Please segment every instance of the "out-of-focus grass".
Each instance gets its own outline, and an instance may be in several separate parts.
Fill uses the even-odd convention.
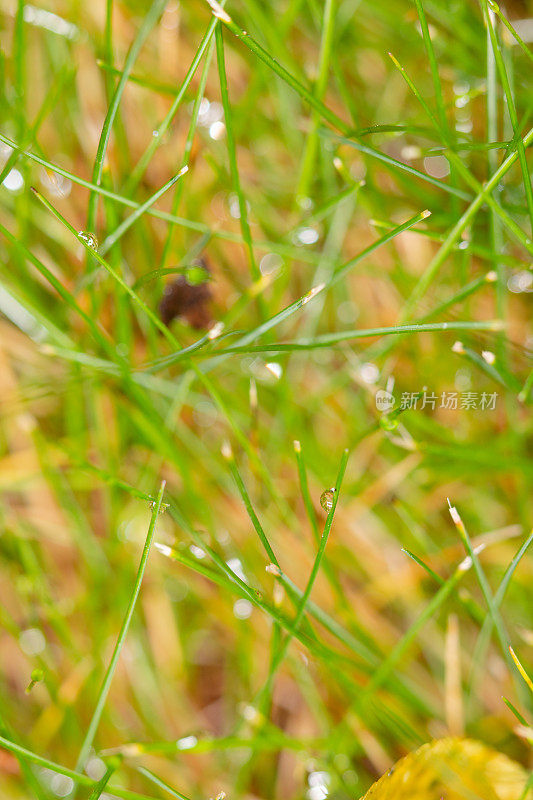
[[[528,765],[527,724],[531,724],[531,697],[507,650],[510,644],[531,675],[531,445],[531,186],[527,176],[531,125],[531,56],[527,42],[529,3],[397,2],[229,0],[224,9],[201,2],[55,2],[45,7],[4,2],[1,36],[0,385],[1,578],[0,583],[0,794],[12,798],[75,796],[194,797],[357,797],[400,756],[433,737],[468,734]],[[200,257],[206,258],[212,274],[214,336],[176,321],[167,330],[157,315],[165,281]],[[161,480],[168,482],[140,594],[125,638],[143,543]],[[385,415],[376,405],[377,391],[392,390],[396,406]],[[332,509],[326,515],[319,498],[339,475]],[[442,393],[458,393],[458,409],[441,407]],[[96,234],[101,251],[92,251],[78,231]],[[399,408],[407,394],[418,407]],[[481,408],[495,392],[495,408]],[[450,520],[446,498],[458,509]]]

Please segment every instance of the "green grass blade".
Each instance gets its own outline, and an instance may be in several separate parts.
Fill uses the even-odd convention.
[[[241,185],[238,168],[235,139],[233,129],[232,113],[229,98],[225,61],[223,35],[220,23],[218,23],[215,30],[216,50],[222,103],[224,110],[226,129],[227,148],[233,187],[238,199],[241,231],[247,250],[250,269],[252,280],[257,281],[261,276],[255,257],[248,217],[247,203]]]
[[[124,616],[122,625],[118,635],[111,659],[105,674],[91,719],[77,759],[76,772],[84,768],[92,746],[113,678],[114,674],[129,628],[141,586],[155,532],[157,519],[161,508],[165,487],[164,480],[153,506],[148,532],[142,554],[127,610]]]
[[[138,185],[153,156],[168,130],[190,86],[201,60],[210,45],[217,22],[213,20],[208,27],[192,60],[185,77],[165,117],[156,130],[157,135],[153,136],[149,144],[133,170],[124,188],[124,194],[129,195]]]
[[[533,191],[530,174],[526,158],[524,145],[519,135],[520,131],[516,106],[507,71],[501,50],[501,45],[491,17],[487,0],[481,0],[485,22],[489,35],[493,53],[507,103],[507,108],[513,131],[514,136],[517,140],[517,151],[522,173],[527,206],[529,214],[531,232],[533,235]]]
[[[145,41],[167,4],[167,0],[154,0],[143,20],[142,24],[128,53],[119,82],[110,103],[103,125],[99,141],[92,174],[92,183],[99,186],[101,182],[105,156],[110,137],[113,124],[131,71]],[[95,232],[98,196],[93,190],[89,198],[87,220],[87,230]]]
[[[178,798],[178,800],[190,800],[187,796],[176,790],[150,770],[144,767],[137,767],[137,771],[157,786],[173,797]]]
[[[407,321],[420,300],[425,294],[435,279],[440,269],[463,232],[470,223],[483,204],[485,196],[488,192],[492,192],[519,158],[516,150],[505,159],[497,170],[492,175],[485,185],[484,191],[477,195],[448,234],[443,244],[422,275],[406,304],[401,318],[403,322]],[[533,128],[526,133],[522,140],[525,148],[533,141]],[[529,243],[527,247],[528,252],[533,254],[533,244]]]
[[[106,238],[98,250],[103,257],[119,240],[134,223],[167,191],[182,177],[187,173],[188,167],[184,166],[179,172],[158,190],[140,206],[110,234]]]
[[[372,677],[362,692],[360,703],[362,708],[368,702],[373,695],[383,684],[387,680],[417,636],[419,632],[443,604],[455,588],[465,573],[471,567],[470,559],[461,564],[434,595],[423,611],[409,629],[402,637],[375,671]]]
[[[94,787],[98,782],[93,780],[83,773],[64,767],[21,746],[1,736],[0,737],[0,746],[27,762],[32,763],[49,770],[55,773],[69,778],[76,784],[81,786]],[[155,800],[154,797],[128,790],[120,786],[108,785],[108,790],[113,794],[126,800]]]

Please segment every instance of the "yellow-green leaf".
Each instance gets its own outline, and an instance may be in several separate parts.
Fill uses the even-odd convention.
[[[527,778],[525,770],[510,758],[473,740],[454,738],[447,738],[426,744],[402,759],[370,788],[362,800],[533,800],[533,792],[524,795]]]

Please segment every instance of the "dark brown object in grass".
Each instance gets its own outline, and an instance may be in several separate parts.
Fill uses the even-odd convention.
[[[162,298],[159,305],[159,311],[161,319],[165,325],[169,326],[173,319],[178,318],[184,319],[193,329],[206,329],[210,327],[213,321],[209,306],[212,296],[211,288],[208,282],[197,284],[190,284],[184,274],[180,276],[167,284]],[[208,272],[210,271],[205,260],[201,259],[198,264]]]

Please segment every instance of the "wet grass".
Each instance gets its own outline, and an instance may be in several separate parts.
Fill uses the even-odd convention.
[[[492,3],[362,3],[357,0],[210,3],[128,2],[34,6],[21,1],[5,10],[0,78],[4,102],[0,138],[0,451],[1,521],[0,792],[9,798],[209,798],[225,792],[232,797],[356,798],[400,756],[434,737],[467,734],[528,765],[527,725],[531,723],[531,476],[531,276],[533,197],[528,170],[531,140],[531,55],[524,31],[527,3],[505,10]],[[209,270],[211,328],[198,331],[181,318],[165,326],[158,311],[165,284],[187,274],[200,257]]]

